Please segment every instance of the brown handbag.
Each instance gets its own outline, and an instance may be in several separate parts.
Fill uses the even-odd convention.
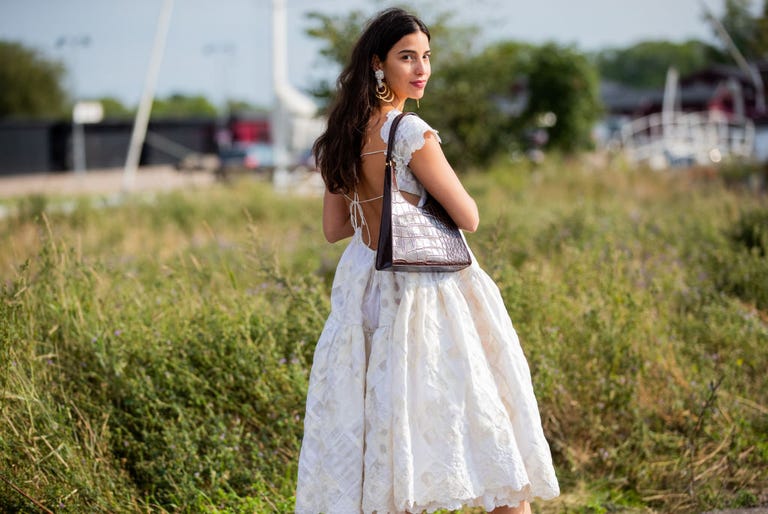
[[[471,265],[471,256],[461,231],[439,202],[428,193],[424,204],[419,206],[411,204],[401,193],[396,185],[392,156],[397,126],[404,116],[415,113],[402,113],[393,120],[389,133],[387,149],[381,220],[375,266],[377,270],[420,272],[439,272],[458,271]]]

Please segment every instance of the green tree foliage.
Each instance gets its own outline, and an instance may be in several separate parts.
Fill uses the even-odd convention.
[[[725,12],[719,20],[742,55],[749,60],[758,60],[768,58],[768,0],[763,0],[762,13],[758,16],[753,16],[753,0],[724,0]],[[713,32],[719,40],[720,36],[713,25]]]
[[[103,109],[105,118],[118,119],[122,119],[132,117],[136,109],[132,109],[124,105],[121,101],[114,97],[107,96],[97,100],[101,103]]]
[[[335,16],[316,11],[307,14],[307,19],[316,24],[307,30],[308,35],[324,41],[325,45],[320,49],[320,54],[330,62],[340,65],[348,61],[352,50],[352,44],[358,36],[367,18],[366,14],[360,10],[355,10],[344,16]]]
[[[323,41],[324,45],[320,50],[320,54],[324,60],[336,67],[336,75],[341,69],[342,63],[347,62],[351,53],[353,44],[358,36],[367,17],[361,10],[355,10],[344,16],[334,16],[319,12],[309,12],[306,17],[315,25],[306,30],[308,35]],[[319,80],[313,89],[312,94],[323,104],[327,106],[333,96],[336,86],[332,78],[326,77]]]
[[[267,114],[270,112],[270,108],[260,105],[254,104],[245,100],[237,99],[239,100],[231,100],[231,99],[226,102],[226,114]]]
[[[0,118],[16,117],[27,118],[56,117],[65,113],[67,108],[67,96],[61,84],[64,70],[60,63],[47,60],[36,51],[14,42],[0,41]]]
[[[755,45],[756,41],[758,25],[758,21],[751,13],[752,0],[725,0],[725,12],[720,21],[733,41],[735,45],[744,56],[748,58],[755,58],[758,54],[758,49]]]
[[[664,85],[667,70],[671,67],[675,67],[682,76],[702,68],[712,61],[722,61],[723,57],[716,48],[700,41],[690,40],[682,43],[676,43],[668,41],[645,41],[623,48],[613,48],[600,51],[593,57],[602,78],[612,80],[637,87],[656,88]]]
[[[761,16],[757,20],[757,25],[755,41],[758,56],[763,59],[768,59],[768,0],[764,0],[764,2]]]
[[[572,48],[559,46],[554,44],[547,44],[537,49],[532,58],[528,81],[530,98],[525,115],[526,119],[534,122],[547,113],[553,113],[556,117],[555,123],[549,130],[549,139],[548,146],[568,153],[591,146],[591,130],[601,111],[598,90],[598,77],[595,69],[584,55]]]
[[[349,59],[354,43],[359,36],[364,25],[370,15],[360,10],[355,10],[344,16],[331,15],[320,12],[310,12],[307,17],[313,25],[307,30],[307,34],[322,41],[324,45],[320,50],[320,54],[324,60],[331,64],[334,74],[338,74],[343,66]],[[476,27],[465,25],[457,25],[453,23],[453,15],[449,13],[436,13],[428,18],[431,37],[431,46],[437,51],[433,51],[433,62],[448,63],[460,60],[472,46],[472,42],[477,32]],[[336,85],[332,79],[324,78],[319,80],[312,92],[323,104],[327,104],[334,93]],[[418,10],[405,7],[411,12],[418,13]]]
[[[440,61],[433,64],[433,74],[428,91],[417,112],[439,129],[447,158],[458,168],[486,166],[499,154],[519,147],[524,124],[522,115],[525,93],[514,87],[523,84],[535,47],[524,43],[504,42],[490,46],[478,54],[469,58],[452,60],[444,64]]]
[[[564,53],[563,57],[555,62],[564,69],[550,69],[534,45],[510,41],[497,43],[478,51],[473,48],[478,28],[455,23],[451,14],[437,13],[424,18],[430,28],[433,72],[426,96],[417,111],[440,131],[447,157],[458,168],[486,166],[499,155],[521,147],[522,134],[534,119],[540,106],[546,106],[547,112],[555,112],[559,120],[551,146],[569,151],[581,148],[588,142],[589,128],[599,112],[596,75],[590,63],[574,50],[546,46],[546,53]],[[307,33],[325,43],[320,53],[339,69],[346,60],[367,16],[358,10],[343,16],[312,13],[309,17],[317,23]],[[535,55],[538,62],[537,74],[554,74],[557,87],[548,84],[539,91],[532,87],[529,95],[518,88],[532,69]],[[326,81],[320,83],[313,93],[322,101],[326,101],[333,95],[334,85]],[[542,97],[553,91],[576,103],[571,107],[553,101],[549,103]],[[527,112],[524,108],[526,96],[536,100],[536,108]],[[560,72],[567,78],[559,79]],[[584,116],[579,121],[574,116]]]
[[[203,95],[186,95],[179,93],[175,93],[164,99],[155,99],[152,109],[151,118],[178,118],[201,117],[209,117],[217,115],[217,109]]]

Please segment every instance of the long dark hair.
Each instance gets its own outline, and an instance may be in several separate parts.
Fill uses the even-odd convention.
[[[420,31],[430,38],[428,28],[420,19],[399,8],[390,8],[379,13],[368,22],[353,49],[350,61],[337,79],[337,94],[329,112],[327,130],[314,142],[313,151],[324,181],[329,191],[336,193],[349,193],[356,187],[361,162],[362,141],[370,117],[379,105],[375,92],[376,82],[372,66],[373,57],[377,56],[383,62],[391,48],[404,36]]]

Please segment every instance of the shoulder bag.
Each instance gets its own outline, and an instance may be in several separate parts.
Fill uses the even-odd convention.
[[[396,180],[392,156],[397,126],[403,117],[415,113],[402,113],[393,120],[389,133],[387,148],[381,219],[376,259],[376,270],[420,272],[441,272],[458,271],[471,265],[471,257],[462,233],[440,203],[428,193],[424,204],[419,206],[411,204],[401,193],[396,185]]]

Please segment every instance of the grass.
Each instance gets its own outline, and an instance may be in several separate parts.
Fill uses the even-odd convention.
[[[100,206],[100,198],[77,198],[66,212],[52,209],[61,198],[18,198],[0,229],[0,511],[43,512],[34,502],[55,512],[289,512],[292,508],[304,397],[314,344],[328,314],[330,282],[343,245],[324,244],[319,228],[320,199],[275,195],[266,184],[242,182],[233,185],[129,199],[118,206]],[[563,493],[557,501],[533,505],[537,512],[689,512],[768,503],[768,383],[764,375],[768,365],[768,212],[765,195],[734,184],[732,167],[726,180],[697,170],[668,174],[552,159],[538,167],[504,163],[464,180],[481,207],[482,228],[468,238],[481,264],[498,283],[527,354]]]

